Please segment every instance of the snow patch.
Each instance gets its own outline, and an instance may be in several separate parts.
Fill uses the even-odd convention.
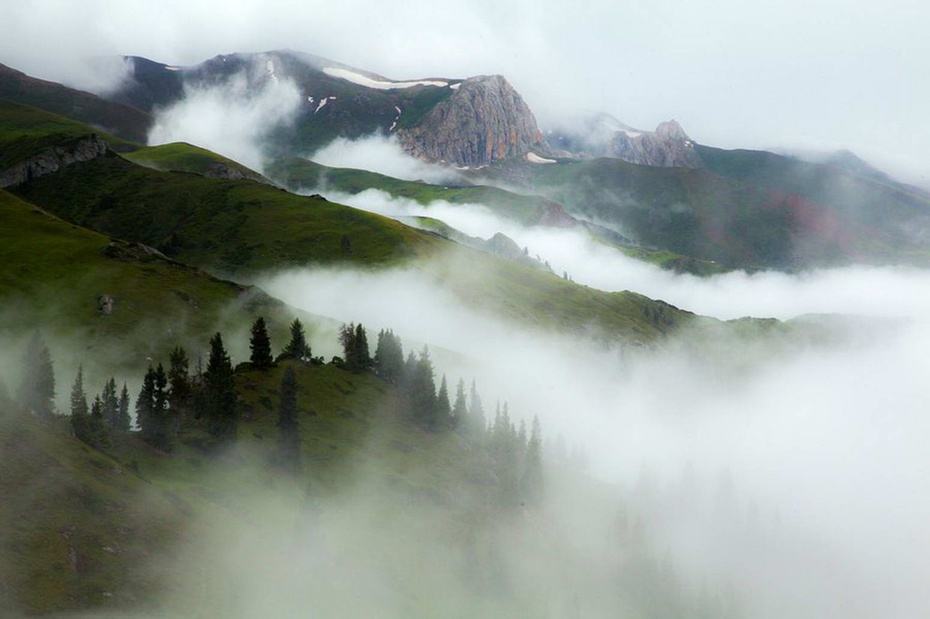
[[[532,152],[528,152],[526,155],[526,160],[532,163],[539,164],[547,164],[556,163],[556,161],[552,159],[543,158]]]
[[[436,80],[427,80],[407,81],[401,82],[377,80],[355,72],[346,69],[330,67],[327,67],[322,70],[327,75],[348,81],[369,88],[387,90],[408,88],[420,85],[429,86],[444,87],[448,86],[448,82]]]
[[[181,69],[180,67],[176,66],[164,66],[164,69],[170,71],[180,71]]]
[[[458,90],[461,85],[461,82],[460,82],[449,85],[451,86],[448,87],[453,90]]]
[[[330,99],[335,99],[335,97],[325,97],[320,100],[320,101],[316,109],[315,108],[314,114],[315,114],[321,110],[327,103]]]

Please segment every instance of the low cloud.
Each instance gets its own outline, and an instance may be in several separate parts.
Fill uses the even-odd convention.
[[[180,141],[188,142],[214,151],[256,170],[261,170],[264,162],[264,142],[272,131],[288,124],[297,112],[301,101],[299,89],[292,80],[281,78],[270,78],[262,80],[257,88],[245,72],[235,75],[219,85],[211,86],[186,85],[184,98],[155,114],[155,124],[149,133],[149,144],[154,145]]]
[[[406,180],[418,180],[441,184],[455,181],[458,175],[452,170],[436,165],[426,163],[406,154],[394,136],[373,135],[353,140],[344,138],[338,138],[314,153],[311,157],[313,161],[331,167],[363,169]]]

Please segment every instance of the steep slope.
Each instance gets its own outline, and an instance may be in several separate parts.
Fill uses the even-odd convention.
[[[129,141],[145,142],[152,120],[151,116],[137,108],[104,99],[90,93],[72,89],[57,83],[36,79],[0,63],[0,99],[31,106],[78,120]]]
[[[548,148],[531,111],[522,98],[501,75],[469,78],[461,82],[451,96],[443,100],[425,114],[420,122],[399,131],[400,140],[408,152],[427,161],[449,163],[459,166],[480,167],[502,160],[522,158],[535,150],[537,155],[548,153]]]
[[[488,173],[563,203],[568,211],[616,226],[619,231],[644,244],[738,268],[764,267],[790,269],[857,262],[926,264],[930,259],[926,241],[930,232],[930,200],[897,187],[853,176],[838,169],[790,160],[776,155],[695,147],[707,167],[700,169],[642,167],[615,159],[600,159],[544,165],[513,166]]]
[[[100,366],[134,367],[144,364],[146,356],[169,345],[164,336],[184,338],[219,329],[243,329],[251,319],[261,314],[278,319],[280,330],[294,314],[294,310],[254,289],[218,279],[168,259],[150,247],[124,242],[69,224],[0,189],[0,264],[7,265],[0,272],[0,334],[30,333],[34,328],[76,344],[80,349],[92,352]],[[117,344],[133,349],[130,355]]]

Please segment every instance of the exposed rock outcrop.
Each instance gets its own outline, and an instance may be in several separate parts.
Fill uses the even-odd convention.
[[[611,157],[637,164],[662,167],[680,167],[697,168],[703,165],[692,141],[676,120],[661,122],[653,132],[633,128],[606,114],[601,114],[587,120],[579,127],[559,131],[550,136],[550,142],[568,154],[578,157]]]
[[[479,167],[501,160],[524,157],[530,150],[545,153],[549,150],[532,112],[519,94],[501,75],[473,77],[462,81],[450,96],[436,105],[413,127],[397,131],[403,147],[412,155],[428,161],[449,163],[458,166]]]
[[[56,172],[62,168],[75,163],[92,160],[107,154],[109,148],[106,142],[97,135],[93,134],[86,137],[78,139],[70,143],[47,148],[32,156],[27,158],[0,172],[0,188],[10,187],[22,184],[32,179]]]

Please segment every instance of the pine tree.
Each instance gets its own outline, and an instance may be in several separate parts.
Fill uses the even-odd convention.
[[[282,354],[286,357],[304,361],[310,360],[311,356],[311,350],[306,338],[303,326],[299,319],[295,319],[290,327],[291,339]]]
[[[473,380],[471,385],[469,406],[468,419],[469,424],[466,429],[473,437],[480,438],[486,433],[487,423],[481,399],[476,387],[476,382]]]
[[[163,366],[159,363],[154,374],[154,390],[153,395],[152,418],[154,424],[152,445],[166,451],[171,451],[173,439],[173,426],[169,407],[168,380]]]
[[[136,424],[140,431],[142,439],[150,443],[154,440],[156,435],[155,422],[153,417],[154,405],[155,379],[155,372],[153,368],[149,366],[144,377],[142,386],[139,394],[136,400]]]
[[[120,394],[118,405],[118,411],[117,422],[115,425],[115,429],[120,432],[128,432],[131,427],[131,418],[129,413],[130,401],[127,385],[124,383],[123,387]]]
[[[193,397],[193,387],[189,371],[189,360],[185,350],[178,345],[169,355],[170,364],[167,376],[169,388],[168,393],[168,404],[167,425],[170,436],[176,436],[179,431],[183,419],[189,415]]]
[[[82,440],[86,433],[88,425],[88,416],[89,412],[86,395],[83,385],[83,374],[82,367],[80,366],[71,390],[70,401],[70,411],[72,431],[76,437]]]
[[[372,365],[372,361],[369,350],[366,331],[360,322],[355,329],[355,335],[353,343],[353,350],[352,369],[355,371],[366,371],[370,369]]]
[[[250,360],[254,368],[261,370],[269,369],[273,364],[271,349],[271,342],[267,330],[264,318],[260,316],[251,327],[250,347],[251,351],[251,355]]]
[[[119,423],[119,402],[117,394],[115,380],[111,377],[105,384],[102,395],[102,409],[103,417],[106,427],[110,429],[118,429]]]
[[[449,427],[451,424],[451,409],[446,378],[446,376],[442,375],[439,391],[436,397],[435,427],[440,428]]]
[[[297,399],[297,382],[296,375],[292,367],[288,367],[285,371],[280,385],[279,400],[279,415],[277,424],[279,429],[278,445],[279,451],[279,464],[284,468],[293,472],[298,471],[300,466],[300,444]]]
[[[238,419],[236,408],[236,397],[233,371],[231,361],[224,347],[221,335],[217,332],[210,341],[211,349],[206,370],[204,374],[204,403],[209,433],[220,440],[233,440],[236,436]],[[299,328],[299,321],[295,321]]]
[[[39,334],[35,333],[28,343],[23,363],[23,376],[18,393],[18,399],[23,408],[34,413],[43,418],[50,418],[54,413],[54,395],[55,387],[54,372],[50,354],[47,347]]]
[[[390,330],[382,330],[379,334],[375,357],[373,362],[376,373],[384,379],[393,384],[399,384],[404,370],[404,356],[400,338]]]
[[[90,414],[86,417],[80,434],[76,433],[79,439],[91,446],[96,447],[104,446],[108,444],[107,432],[103,414],[103,403],[100,396],[96,395],[90,410]]]
[[[534,417],[531,431],[527,445],[524,460],[523,475],[521,481],[521,491],[524,500],[530,503],[538,502],[541,498],[543,491],[542,444],[541,426],[538,417]]]
[[[455,400],[452,409],[451,415],[453,428],[465,428],[469,422],[469,416],[467,406],[465,391],[465,385],[464,381],[460,379],[457,385]]]
[[[411,406],[414,418],[420,422],[423,426],[429,429],[438,429],[436,395],[433,367],[428,350],[425,346],[415,363],[412,380],[409,390]]]

